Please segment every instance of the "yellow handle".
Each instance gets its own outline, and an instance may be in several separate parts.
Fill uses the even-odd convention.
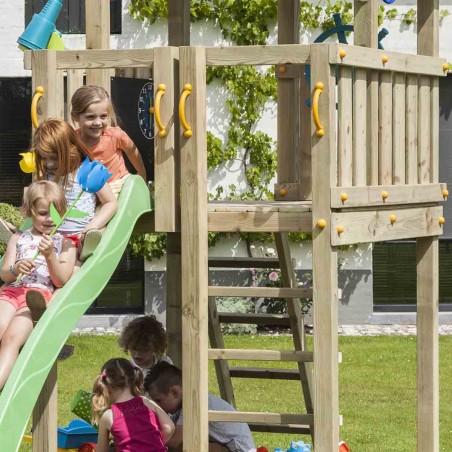
[[[317,82],[315,86],[315,91],[313,97],[312,111],[313,117],[314,122],[317,130],[316,131],[316,136],[319,137],[323,137],[325,133],[325,131],[321,123],[320,123],[318,107],[320,95],[323,91],[324,87],[323,83],[319,82]]]
[[[31,120],[34,128],[38,128],[39,126],[38,120],[37,117],[37,107],[39,99],[42,97],[44,90],[45,89],[41,86],[37,86],[32,100],[31,107]]]
[[[167,134],[166,129],[161,120],[160,111],[160,105],[161,99],[165,93],[166,91],[166,85],[164,84],[159,84],[157,89],[157,93],[155,99],[155,108],[154,106],[155,121],[159,130],[158,134],[160,138],[161,137],[165,137]]]
[[[192,136],[193,133],[191,127],[187,122],[185,116],[185,104],[187,97],[191,94],[192,88],[191,84],[186,84],[185,83],[183,92],[180,98],[179,105],[179,118],[183,128],[184,128],[184,136],[188,138]]]

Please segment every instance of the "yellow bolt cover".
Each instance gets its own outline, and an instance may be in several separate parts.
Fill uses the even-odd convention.
[[[348,197],[347,193],[343,192],[340,197],[341,197],[341,201],[344,202],[348,199]]]
[[[445,72],[449,71],[449,65],[448,63],[444,63],[442,67],[443,71]]]
[[[337,230],[338,234],[342,234],[344,231],[344,226],[340,225],[338,227],[337,225]]]
[[[441,216],[440,218],[439,216],[439,224],[441,225],[445,224],[446,221],[445,218]]]
[[[282,198],[283,197],[287,195],[287,189],[283,188],[279,189],[279,194]]]
[[[384,55],[383,55],[381,59],[383,64],[386,64],[389,60],[388,56]]]
[[[281,73],[285,73],[287,69],[286,70],[286,66],[282,65],[280,66],[279,67],[279,72]]]
[[[391,225],[392,224],[397,221],[397,219],[396,215],[392,214],[390,216]]]
[[[446,199],[448,197],[449,193],[447,189],[443,189],[442,192],[443,198]]]
[[[318,228],[323,229],[327,226],[327,223],[325,219],[320,219],[316,222]]]
[[[383,200],[387,199],[389,197],[389,193],[386,191],[382,191],[381,194]]]
[[[339,56],[342,60],[346,55],[346,51],[343,49],[342,48],[339,52]]]

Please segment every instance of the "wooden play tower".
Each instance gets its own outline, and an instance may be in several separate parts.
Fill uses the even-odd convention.
[[[169,47],[149,49],[108,50],[109,24],[108,1],[87,0],[87,39],[87,51],[36,51],[26,54],[25,66],[33,71],[33,88],[42,85],[46,89],[41,108],[42,117],[65,117],[64,106],[76,88],[85,82],[108,86],[112,69],[131,74],[152,74],[156,95],[155,177],[154,186],[155,210],[152,217],[141,221],[140,228],[168,233],[167,266],[167,327],[170,338],[170,357],[183,368],[184,402],[184,451],[203,452],[208,450],[208,420],[245,421],[262,430],[271,424],[274,431],[309,431],[317,452],[335,452],[338,448],[340,419],[338,377],[338,246],[410,238],[417,239],[418,451],[439,451],[438,388],[438,237],[442,232],[442,202],[447,196],[446,187],[438,182],[438,138],[439,132],[438,79],[447,73],[446,61],[438,58],[438,0],[417,0],[418,55],[409,55],[377,49],[377,0],[355,0],[354,46],[332,43],[299,45],[299,1],[285,0],[278,2],[278,46],[222,47],[190,47],[189,1],[169,0]],[[207,202],[206,67],[234,65],[275,65],[278,79],[278,177],[274,202]],[[215,359],[222,395],[233,401],[228,360],[249,359],[297,362],[305,399],[302,414],[227,412],[208,412],[208,359]],[[294,336],[294,352],[226,350],[218,333],[218,315],[212,307],[212,296],[281,296],[289,299],[289,320]],[[209,286],[208,231],[275,233],[285,288],[229,288]],[[296,289],[285,234],[299,231],[313,233],[313,289]],[[302,317],[294,299],[307,296],[313,297],[314,351],[306,350]],[[304,72],[310,65],[311,87],[307,87]],[[272,321],[248,317],[247,322]],[[66,95],[63,89],[63,76],[67,77]],[[209,315],[212,320],[209,347]],[[310,97],[312,109],[304,104]],[[235,371],[236,375],[244,375],[246,371]]]

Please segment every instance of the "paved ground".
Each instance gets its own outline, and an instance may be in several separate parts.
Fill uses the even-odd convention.
[[[350,336],[365,336],[388,335],[416,335],[416,325],[407,325],[395,324],[393,325],[343,325],[339,326],[339,335]],[[109,334],[112,335],[118,335],[121,329],[117,328],[89,327],[91,328],[77,328],[73,330],[73,334],[80,334],[103,335]],[[439,325],[439,335],[452,335],[452,324]]]

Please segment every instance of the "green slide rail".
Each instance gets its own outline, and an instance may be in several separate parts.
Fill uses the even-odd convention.
[[[8,380],[0,396],[0,451],[11,452],[18,450],[30,416],[47,376],[61,349],[78,321],[105,287],[121,259],[135,224],[141,215],[151,211],[151,202],[149,190],[142,178],[137,176],[130,176],[126,181],[120,196],[118,212],[110,222],[99,245],[93,254],[58,293],[36,326],[23,348]]]

